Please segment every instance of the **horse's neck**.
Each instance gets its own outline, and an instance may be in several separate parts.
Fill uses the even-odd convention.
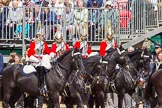
[[[134,61],[135,62],[131,62],[128,64],[129,66],[128,72],[129,71],[131,76],[133,77],[131,78],[136,78],[138,73],[137,66],[138,65],[136,60],[136,62]]]
[[[138,67],[138,61],[136,60],[135,59],[132,63],[135,69],[139,68]]]
[[[66,67],[65,69],[65,66],[60,63],[54,64],[55,66],[54,67],[57,72],[58,72],[59,76],[63,78],[65,80],[67,80],[69,75],[70,74],[66,71],[68,71]]]
[[[100,59],[100,56],[98,59],[97,56],[92,56],[92,57],[85,59],[83,59],[83,63],[85,67],[86,71],[86,73],[87,73],[85,77],[85,81],[87,81],[91,79],[91,75],[92,76],[96,75],[98,71],[98,67],[97,66]]]
[[[68,56],[64,57],[60,62],[64,67],[64,69],[65,67],[68,72],[69,74],[69,72],[73,70],[71,70],[72,64],[71,65],[72,57]]]
[[[115,70],[115,68],[117,64],[116,62],[112,60],[113,61],[109,61],[108,66],[107,72],[108,76],[112,76],[114,74]]]

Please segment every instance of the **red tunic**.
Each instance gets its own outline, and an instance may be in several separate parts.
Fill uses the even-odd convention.
[[[100,56],[105,56],[106,54],[107,46],[108,48],[109,44],[107,41],[103,40],[100,45]],[[117,42],[113,40],[112,42],[112,46],[110,47],[117,48],[118,47]]]
[[[60,44],[62,46],[58,47],[60,46],[56,43],[53,43],[51,48],[51,52],[55,53],[57,57],[61,55],[58,55],[58,51],[60,51],[60,50],[64,52],[69,50],[69,47],[67,43],[63,42]]]
[[[29,57],[32,55],[36,57],[39,57],[35,55],[38,55],[35,50],[36,44],[35,40],[34,42],[33,40],[30,44],[30,47],[28,51],[27,50],[28,56]],[[50,54],[50,51],[46,42],[44,42],[43,45],[44,49],[43,47],[43,54]]]
[[[87,43],[86,46],[87,51],[86,49],[86,51],[83,55],[83,51],[82,53],[82,56],[83,58],[87,58],[90,53],[92,52],[90,45]],[[74,48],[82,49],[81,48],[81,43],[82,42],[78,41],[74,44]],[[85,55],[86,52],[86,54],[89,54],[87,55]]]

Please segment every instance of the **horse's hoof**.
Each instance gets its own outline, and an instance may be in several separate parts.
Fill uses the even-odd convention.
[[[23,106],[18,104],[14,107],[17,108],[23,108]]]

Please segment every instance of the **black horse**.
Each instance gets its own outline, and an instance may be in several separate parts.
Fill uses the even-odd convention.
[[[76,104],[77,106],[77,108],[84,108],[84,107],[81,96],[80,94],[84,92],[84,77],[83,79],[84,74],[79,72],[75,72],[71,74],[68,80],[68,83],[65,90],[66,91],[62,96],[62,100],[65,104],[67,108],[71,108],[75,107],[72,105]]]
[[[70,75],[69,79],[69,83],[67,89],[68,93],[69,94],[65,96],[64,94],[63,99],[63,101],[65,104],[67,108],[73,108],[73,105],[76,104],[77,106],[77,108],[84,108],[83,103],[86,104],[87,104],[89,103],[84,100],[83,99],[83,93],[85,97],[86,95],[84,94],[90,91],[87,89],[91,89],[86,87],[88,87],[86,80],[85,82],[85,78],[87,75],[87,73],[83,74],[83,73],[76,72],[78,73],[72,74]],[[96,55],[85,59],[83,59],[83,62],[86,67],[86,70],[95,70],[99,67],[96,66],[100,64],[100,58],[102,58],[98,55]],[[87,101],[87,98],[86,99]]]
[[[85,69],[82,60],[81,54],[79,49],[71,49],[71,50],[62,55],[58,60],[58,62],[53,65],[49,72],[46,73],[45,78],[46,85],[49,92],[48,91],[48,95],[51,98],[53,103],[56,108],[60,108],[59,101],[59,96],[62,91],[63,91],[66,84],[66,82],[69,76],[73,71],[73,70],[80,71],[84,73],[85,71]],[[23,93],[25,92],[29,94],[29,95],[38,96],[40,95],[38,87],[38,79],[36,75],[34,74],[27,76],[22,75],[21,72],[22,65],[12,65],[7,67],[6,67],[3,72],[3,78],[2,78],[4,94],[3,103],[3,107],[6,108],[10,107],[13,108],[15,103],[22,94]],[[39,66],[35,69],[38,71],[46,71],[45,67]]]
[[[128,57],[127,57],[125,53],[121,53],[119,50],[115,50],[117,51],[114,51],[108,54],[103,60],[103,62],[101,66],[97,75],[95,76],[96,82],[93,84],[92,93],[89,103],[89,107],[92,108],[93,108],[94,102],[95,100],[96,108],[100,108],[98,107],[101,106],[101,108],[105,108],[105,101],[107,93],[107,89],[109,88],[110,80],[112,80],[113,79],[115,74],[116,74],[115,68],[117,64],[124,65],[126,64],[126,61]]]
[[[93,89],[98,82],[102,78],[97,76],[102,76],[103,74],[99,71],[105,71],[103,72],[107,71],[107,67],[104,67],[105,63],[106,64],[106,66],[109,61],[106,60],[105,62],[103,57],[102,60],[100,56],[93,56],[88,58],[84,60],[83,60],[86,71],[87,72],[84,77],[85,86],[85,90],[87,91],[86,89],[88,85],[88,91],[89,89],[91,94],[92,93],[92,95],[99,96],[99,92],[97,90],[96,93],[92,92],[91,93],[91,89]],[[116,64],[114,65],[115,67],[117,63],[122,64],[123,64],[127,61],[125,61],[125,56],[121,53],[119,49],[117,50],[112,51],[112,53],[107,55],[107,58],[111,58],[111,61],[109,62],[114,63]],[[80,93],[80,96],[81,94],[86,101],[92,101],[90,100],[92,99],[88,100],[88,99],[83,96],[85,96],[90,97],[88,96],[84,93]],[[91,104],[88,105],[88,102],[84,103],[87,104],[90,108],[94,106]],[[82,103],[85,100],[81,100]],[[105,100],[99,100],[100,102]],[[110,56],[111,55],[113,56]]]
[[[110,55],[110,58],[108,60],[108,64],[104,66],[106,70],[106,72],[101,70],[100,74],[100,78],[97,84],[96,83],[93,89],[94,93],[96,97],[94,98],[96,103],[96,107],[98,108],[100,104],[102,108],[106,107],[104,105],[104,103],[106,98],[106,93],[111,93],[116,92],[118,95],[118,107],[121,108],[122,108],[123,98],[125,93],[129,93],[132,96],[135,91],[136,85],[137,87],[138,78],[138,74],[137,67],[140,68],[141,68],[140,66],[144,67],[145,69],[149,66],[148,62],[149,64],[148,60],[144,59],[146,58],[145,53],[148,51],[144,50],[139,50],[141,51],[136,51],[129,55],[131,57],[129,58],[126,53],[124,53],[125,57],[125,60],[115,76],[115,78],[113,74],[116,72],[115,67],[117,63],[113,63],[113,61]],[[142,62],[139,60],[143,60]],[[129,59],[131,58],[132,60]],[[144,64],[147,63],[146,65]],[[92,104],[91,107],[93,106]],[[149,59],[148,57],[147,59]]]
[[[131,58],[127,60],[127,65],[126,67],[122,67],[121,72],[119,72],[119,74],[116,78],[116,83],[115,81],[116,85],[115,83],[117,89],[118,97],[118,107],[121,108],[122,108],[123,98],[125,93],[127,93],[131,96],[137,101],[138,101],[138,97],[135,91],[136,88],[139,82],[139,80],[141,76],[140,74],[141,74],[145,73],[143,74],[149,73],[150,60],[151,54],[149,50],[147,49],[136,49],[134,52],[128,53],[128,56]]]

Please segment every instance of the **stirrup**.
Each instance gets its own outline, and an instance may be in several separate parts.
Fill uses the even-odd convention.
[[[91,89],[91,86],[89,85],[85,85],[85,93],[91,94],[92,93]]]
[[[43,87],[44,88],[39,88],[40,95],[45,96],[47,96],[48,92],[48,90],[47,89]]]

